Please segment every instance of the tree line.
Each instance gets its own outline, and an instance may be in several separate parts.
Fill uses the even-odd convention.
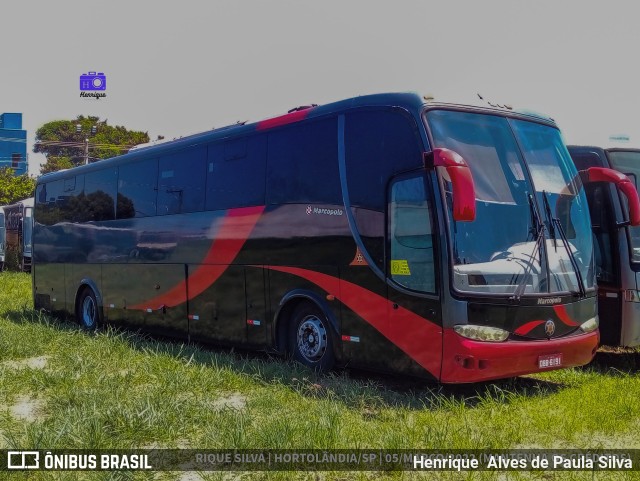
[[[115,126],[109,125],[107,119],[103,120],[96,116],[87,116],[79,115],[73,120],[55,120],[44,124],[36,131],[35,142],[32,152],[45,154],[46,162],[41,168],[42,174],[56,171],[106,159],[126,153],[129,149],[136,145],[149,142],[148,132],[129,130],[122,126]],[[19,200],[33,196],[35,185],[35,179],[27,174],[15,176],[12,167],[0,169],[0,205],[6,205],[14,203]]]

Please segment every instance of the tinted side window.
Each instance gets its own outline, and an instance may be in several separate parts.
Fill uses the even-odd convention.
[[[85,175],[69,177],[63,180],[64,187],[62,196],[58,200],[58,204],[61,208],[62,212],[62,220],[68,222],[83,222],[87,220],[88,213],[87,212],[84,193],[84,185]]]
[[[389,270],[392,279],[402,286],[418,291],[429,292],[435,292],[434,240],[432,228],[432,217],[425,185],[425,180],[423,176],[414,176],[394,182],[391,187],[390,204],[389,208],[391,256]]]
[[[209,145],[208,149],[206,177],[207,181],[206,210],[213,210],[260,205],[264,205],[265,197],[266,135],[245,137]]]
[[[158,162],[156,158],[119,166],[118,194],[117,203],[117,219],[138,217],[156,216],[157,179],[158,175]]]
[[[271,204],[305,202],[316,202],[332,204],[342,203],[337,156],[337,118],[328,119],[297,124],[273,131],[269,134],[267,170],[267,202]]]
[[[585,191],[589,207],[592,225],[594,245],[594,250],[596,266],[596,277],[599,283],[610,283],[614,282],[615,276],[613,258],[613,248],[612,244],[613,232],[612,226],[615,215],[611,203],[611,199],[609,189],[609,185],[602,183],[593,183],[585,185]]]
[[[355,206],[369,207],[382,210],[385,204],[385,193],[387,182],[393,174],[422,166],[422,146],[415,121],[406,115],[388,110],[383,111],[365,111],[355,112],[347,115],[345,130],[345,149],[348,185],[351,203]]]
[[[206,147],[197,147],[161,157],[159,161],[159,167],[157,209],[158,215],[173,214],[189,212],[203,211],[205,203],[205,178]]]
[[[85,175],[85,200],[87,208],[87,216],[86,220],[93,221],[103,221],[115,219],[115,201],[117,193],[117,176],[118,172],[116,168],[110,168],[103,170],[89,173]]]
[[[572,149],[569,149],[570,154],[578,170],[581,170],[596,166],[601,166],[603,162],[597,152],[592,152],[576,151]]]
[[[56,181],[38,185],[36,192],[35,205],[35,209],[36,219],[38,223],[46,225],[52,225],[63,221],[63,206],[65,201],[64,192],[64,180]]]

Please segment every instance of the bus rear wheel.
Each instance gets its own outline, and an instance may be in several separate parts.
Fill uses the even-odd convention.
[[[99,323],[99,308],[95,294],[91,288],[86,287],[82,292],[78,299],[78,302],[76,308],[76,318],[81,327],[86,330],[97,330]]]
[[[304,303],[297,306],[292,314],[290,328],[290,346],[292,350],[294,359],[302,364],[319,372],[329,371],[333,366],[335,361],[331,328],[328,320],[320,309],[308,303]]]

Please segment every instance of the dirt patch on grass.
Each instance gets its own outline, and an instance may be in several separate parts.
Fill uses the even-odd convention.
[[[2,362],[1,365],[8,368],[17,370],[18,369],[28,368],[35,369],[44,369],[48,366],[49,356],[39,356],[35,357],[17,360],[13,360]]]
[[[155,450],[166,449],[192,449],[192,446],[189,440],[183,438],[179,438],[173,443],[169,444],[165,443],[154,442],[142,446],[141,449]]]
[[[586,433],[581,436],[581,441],[592,449],[623,449],[627,450],[640,449],[640,439],[636,430],[632,429],[626,433],[615,433],[611,434],[599,432]]]
[[[201,481],[204,479],[201,475],[196,472],[184,472],[176,479],[179,481]]]
[[[45,403],[42,399],[36,398],[26,395],[20,395],[15,401],[13,405],[9,406],[9,411],[12,416],[13,417],[21,421],[34,422],[44,418],[44,411]]]
[[[231,393],[212,401],[209,405],[212,409],[217,411],[227,409],[242,410],[246,408],[247,397],[239,393]]]

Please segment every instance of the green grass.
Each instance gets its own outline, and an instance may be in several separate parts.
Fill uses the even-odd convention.
[[[0,276],[0,448],[203,448],[280,448],[486,449],[491,448],[640,448],[640,350],[603,353],[604,360],[582,369],[569,369],[507,381],[468,386],[447,387],[353,371],[317,375],[296,364],[264,355],[161,342],[136,334],[109,329],[90,335],[74,326],[32,310],[29,275],[3,272]],[[469,473],[392,473],[385,476],[394,479],[621,479],[639,479],[638,473],[510,473],[473,472]],[[6,479],[178,479],[185,473],[33,473],[4,473]],[[203,479],[290,479],[294,473],[203,473]],[[378,479],[379,472],[298,474],[301,479]]]

